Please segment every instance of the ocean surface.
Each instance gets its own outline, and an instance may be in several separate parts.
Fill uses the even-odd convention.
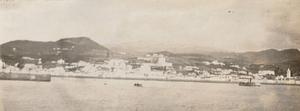
[[[260,87],[251,87],[239,86],[235,84],[199,83],[195,82],[174,82],[152,81],[126,80],[85,79],[75,78],[55,78],[50,82],[15,81],[0,80],[0,110],[9,111],[300,111],[300,86],[287,86],[263,85]],[[143,87],[136,87],[132,85],[137,82],[143,84]]]

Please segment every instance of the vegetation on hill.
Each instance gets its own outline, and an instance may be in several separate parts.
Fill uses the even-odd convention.
[[[109,50],[105,47],[100,45],[94,41],[86,37],[78,37],[76,38],[67,38],[61,39],[55,42],[40,42],[36,41],[20,40],[13,41],[5,43],[1,45],[1,56],[6,63],[12,65],[23,62],[22,61],[21,57],[29,57],[37,59],[41,58],[44,62],[51,61],[55,61],[59,59],[63,59],[67,61],[68,62],[76,62],[80,60],[91,61],[97,59],[103,59],[107,58],[109,54]]]

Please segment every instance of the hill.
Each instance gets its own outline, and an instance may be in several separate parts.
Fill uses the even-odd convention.
[[[276,64],[291,61],[300,60],[300,51],[297,49],[288,49],[282,50],[268,49],[270,50],[266,50],[258,52],[254,52],[242,53],[241,56],[245,57],[248,61],[254,64]]]
[[[269,49],[267,50],[266,50],[254,52],[234,53],[230,52],[215,52],[204,54],[196,54],[198,53],[190,54],[186,53],[182,54],[176,54],[172,53],[172,57],[171,55],[168,60],[174,64],[175,65],[190,65],[203,66],[205,65],[201,62],[208,61],[212,61],[217,60],[221,62],[223,62],[227,64],[234,64],[246,67],[247,68],[252,70],[250,71],[256,72],[259,70],[275,70],[277,74],[284,74],[287,69],[287,68],[291,68],[292,72],[296,75],[300,75],[300,51],[297,49],[291,49],[279,50],[273,49]]]
[[[41,57],[44,62],[50,61],[57,60],[62,58],[68,62],[75,62],[80,60],[84,60],[88,61],[92,59],[103,59],[108,57],[110,50],[105,47],[100,45],[94,41],[86,37],[77,37],[75,38],[66,38],[53,42],[54,41],[46,42],[34,41],[22,40],[18,40],[5,43],[1,45],[1,57],[4,58],[5,62],[10,64],[14,64],[18,62],[20,62],[20,58],[23,57],[28,57],[37,59]]]

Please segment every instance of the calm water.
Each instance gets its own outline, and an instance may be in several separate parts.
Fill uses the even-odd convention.
[[[0,81],[0,110],[11,111],[252,111],[256,110],[263,111],[296,111],[300,110],[300,86],[272,86],[250,87],[242,87],[235,84],[217,84],[209,83],[175,82],[142,81],[126,80],[110,80],[88,79],[80,79],[54,78],[51,83],[43,82],[15,81]],[[142,83],[144,87],[135,87],[132,85],[136,82]]]

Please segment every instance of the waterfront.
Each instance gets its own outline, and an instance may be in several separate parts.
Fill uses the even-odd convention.
[[[104,111],[137,111],[205,111],[209,110],[216,111],[241,111],[239,110],[248,111],[258,110],[273,111],[280,111],[284,110],[291,111],[297,111],[300,107],[300,87],[296,86],[266,86],[264,85],[260,87],[242,87],[235,84],[222,84],[208,83],[186,82],[175,82],[153,81],[125,80],[88,79],[76,78],[53,78],[51,82],[12,81],[0,81],[0,93],[2,105],[5,111],[59,111]],[[137,82],[143,84],[143,87],[134,87],[133,84]]]

